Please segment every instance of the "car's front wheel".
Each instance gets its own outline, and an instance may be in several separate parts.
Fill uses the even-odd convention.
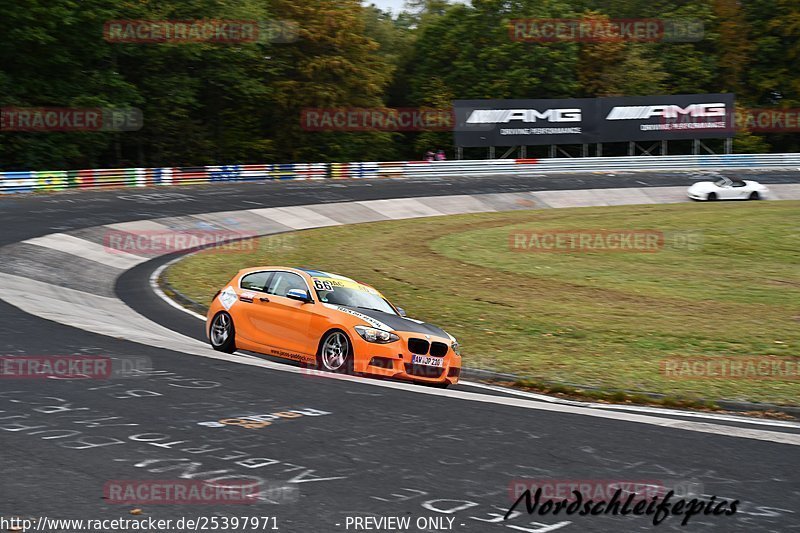
[[[347,335],[342,330],[334,330],[327,333],[320,344],[317,357],[318,363],[318,367],[327,371],[339,373],[352,373],[353,369],[353,352],[352,345]]]
[[[716,193],[712,192],[707,195],[707,200],[709,201],[713,201],[717,200],[717,196]]]
[[[236,351],[235,340],[235,331],[232,318],[227,312],[219,312],[213,319],[209,331],[209,338],[211,346],[215,350],[227,353],[233,353]]]

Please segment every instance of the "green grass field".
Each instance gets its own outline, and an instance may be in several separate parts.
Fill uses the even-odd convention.
[[[384,222],[319,229],[262,239],[258,251],[245,253],[202,252],[174,265],[165,273],[170,285],[203,304],[240,268],[262,265],[308,266],[343,274],[373,285],[413,317],[438,324],[458,338],[463,348],[465,365],[530,376],[534,382],[576,384],[610,390],[647,391],[676,397],[760,401],[787,404],[800,404],[800,380],[746,379],[677,379],[664,376],[659,363],[667,357],[800,357],[800,202],[751,202],[633,206],[520,211]],[[663,232],[665,245],[652,253],[581,251],[565,253],[511,251],[509,234],[513,231],[604,230],[653,230]]]

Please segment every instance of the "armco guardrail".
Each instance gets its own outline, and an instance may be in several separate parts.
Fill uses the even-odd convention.
[[[532,159],[504,159],[451,161],[319,163],[304,163],[186,167],[108,169],[53,171],[0,172],[0,193],[14,193],[73,188],[132,187],[278,179],[331,179],[439,177],[517,175],[522,176],[556,172],[599,171],[756,169],[800,169],[800,154],[781,154],[689,155]]]
[[[800,154],[745,154],[711,155],[645,156],[535,159],[461,161],[407,163],[403,173],[404,177],[438,176],[443,177],[466,175],[480,176],[501,175],[527,175],[557,172],[599,171],[676,170],[757,169],[800,169]]]

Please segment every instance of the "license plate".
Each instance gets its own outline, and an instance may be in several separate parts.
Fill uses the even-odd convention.
[[[443,358],[431,357],[428,356],[414,355],[412,359],[412,363],[418,365],[422,365],[442,368],[444,366],[444,362]]]

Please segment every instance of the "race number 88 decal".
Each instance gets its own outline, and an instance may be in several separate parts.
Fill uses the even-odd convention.
[[[334,289],[332,285],[329,281],[314,280],[315,289],[320,290],[333,291]]]

